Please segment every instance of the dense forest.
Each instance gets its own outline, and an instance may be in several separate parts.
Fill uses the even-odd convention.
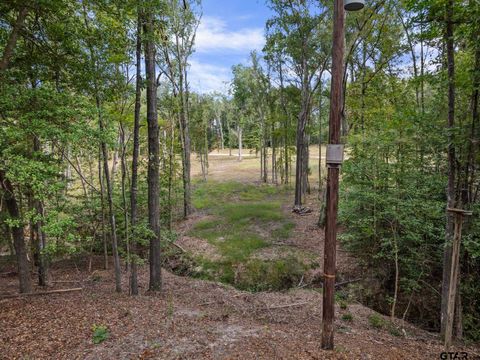
[[[166,273],[229,284],[242,291],[269,292],[315,287],[308,275],[321,264],[303,264],[291,256],[273,262],[250,259],[245,254],[267,246],[252,234],[248,224],[281,220],[272,210],[278,201],[292,218],[309,220],[303,231],[318,242],[327,220],[327,167],[325,161],[331,115],[332,54],[334,1],[294,0],[268,0],[255,5],[268,7],[272,16],[264,24],[265,44],[261,51],[251,51],[248,61],[231,67],[231,80],[224,93],[196,91],[190,83],[190,63],[203,13],[201,0],[5,0],[0,7],[0,297],[19,298],[52,289],[59,262],[81,258],[90,277],[98,269],[109,270],[109,291],[129,296],[171,296],[172,287],[164,285]],[[454,307],[454,337],[469,344],[480,342],[480,2],[476,0],[366,0],[364,10],[345,13],[344,56],[341,65],[341,143],[345,145],[345,158],[340,175],[338,237],[341,249],[355,259],[355,276],[343,279],[349,286],[338,294],[384,314],[394,324],[409,322],[425,330],[445,334],[449,305]],[[216,223],[196,222],[193,236],[205,239],[222,250],[222,261],[197,255],[183,245],[181,229],[215,206]],[[298,225],[287,221],[267,235],[277,242],[300,231]],[[221,158],[235,165],[222,175],[214,175]],[[1,285],[15,279],[16,289]],[[346,299],[335,297],[341,307]],[[252,171],[249,181],[240,179]],[[95,327],[97,334],[107,329]]]

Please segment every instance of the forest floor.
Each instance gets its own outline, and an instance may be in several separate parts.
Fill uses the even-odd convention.
[[[113,270],[102,270],[102,258],[94,258],[94,272],[88,273],[87,258],[78,258],[60,261],[51,266],[49,290],[82,287],[81,291],[41,296],[0,299],[0,359],[405,359],[438,359],[444,349],[437,334],[427,332],[399,320],[394,322],[349,298],[340,287],[337,298],[335,351],[328,352],[320,349],[322,292],[316,281],[321,271],[323,248],[323,232],[316,227],[318,202],[313,193],[306,204],[314,211],[303,216],[291,213],[291,190],[258,184],[258,159],[252,156],[239,163],[227,155],[211,156],[208,183],[195,183],[194,203],[198,210],[188,221],[175,224],[179,235],[177,243],[196,263],[193,276],[178,276],[164,269],[162,293],[153,295],[147,292],[148,266],[141,267],[139,275],[141,295],[134,297],[127,296],[127,274],[123,275],[123,294],[114,293]],[[352,280],[361,275],[353,258],[338,248],[338,282]],[[8,274],[15,269],[12,263],[0,264],[0,297],[17,291],[16,277]],[[97,345],[93,343],[93,326],[104,326],[106,340]],[[480,348],[459,346],[451,350],[466,351],[472,359],[480,353]],[[269,289],[269,284],[275,288],[290,287],[280,291],[246,291]],[[255,277],[260,272],[270,277]],[[255,284],[263,284],[264,288],[255,288]],[[198,174],[199,168],[196,164],[193,171]],[[287,276],[293,271],[296,277]]]

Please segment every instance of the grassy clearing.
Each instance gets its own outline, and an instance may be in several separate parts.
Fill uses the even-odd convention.
[[[242,289],[254,291],[267,290],[278,290],[288,288],[297,284],[308,267],[304,254],[295,254],[294,250],[287,252],[279,252],[278,258],[263,260],[253,256],[259,250],[273,246],[279,241],[288,239],[296,225],[282,212],[282,203],[289,200],[290,190],[280,187],[264,185],[254,185],[235,182],[198,182],[193,195],[193,203],[196,208],[201,210],[214,217],[196,223],[189,235],[204,239],[215,246],[222,258],[219,262],[193,255],[197,262],[196,275],[203,278],[223,281]]]

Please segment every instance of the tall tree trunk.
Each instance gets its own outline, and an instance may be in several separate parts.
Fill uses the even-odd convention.
[[[23,227],[18,204],[15,196],[13,187],[10,181],[6,176],[5,171],[0,169],[0,185],[4,191],[4,199],[6,207],[10,217],[14,222],[10,228],[12,233],[17,261],[17,265],[19,277],[19,289],[20,293],[27,293],[32,291],[32,284],[30,276],[30,268],[27,256],[27,252],[24,237]]]
[[[238,161],[242,161],[242,145],[243,147],[242,140],[242,129],[239,125],[237,128],[238,140]]]
[[[172,120],[170,135],[169,159],[169,169],[168,192],[168,207],[169,205],[168,214],[168,229],[171,230],[172,228],[173,215],[172,196],[173,186],[175,174],[174,170],[175,150],[175,124],[174,120]],[[172,118],[173,119],[173,115]]]
[[[179,57],[178,61],[179,73],[179,86],[180,108],[180,128],[183,140],[182,145],[183,154],[182,159],[183,166],[182,169],[183,182],[184,198],[184,218],[186,218],[192,213],[191,200],[191,142],[189,129],[188,108],[188,88],[186,76],[186,65],[183,57],[185,56],[180,49],[178,33],[175,35],[177,52]]]
[[[319,134],[318,142],[319,156],[318,166],[319,186],[319,198],[321,198],[321,195],[323,191],[322,167],[322,83],[320,83],[320,87],[319,91],[320,95],[319,98]]]
[[[273,121],[272,121],[270,137],[270,141],[272,149],[272,153],[271,160],[272,164],[271,165],[271,171],[272,183],[277,184],[278,184],[277,173],[276,168],[277,170],[276,157],[276,143],[274,135],[275,133],[275,125]]]
[[[284,95],[284,91],[283,72],[281,62],[279,68],[280,90],[280,99],[281,105],[285,116],[284,123],[283,134],[284,156],[284,166],[285,180],[285,184],[289,184],[289,165],[290,161],[289,157],[288,140],[289,120],[289,116],[285,99]]]
[[[125,232],[124,235],[126,250],[126,269],[128,272],[130,265],[130,243],[128,213],[128,209],[126,191],[127,166],[126,165],[126,149],[127,147],[125,134],[125,130],[122,124],[120,124],[121,135],[120,144],[121,154],[120,152],[121,170],[121,186],[122,200]]]
[[[145,45],[145,62],[147,89],[146,93],[147,101],[148,144],[148,171],[147,175],[148,183],[148,212],[149,224],[152,234],[150,241],[150,268],[149,291],[160,291],[162,286],[161,269],[160,225],[160,201],[159,197],[160,193],[159,175],[159,134],[157,112],[157,89],[156,82],[155,53],[153,17],[152,11],[150,8],[145,15],[144,33],[146,38]]]
[[[296,173],[294,206],[299,208],[302,204],[303,196],[305,192],[305,176],[308,169],[305,169],[306,161],[305,163],[306,149],[306,134],[305,134],[308,116],[308,94],[306,74],[303,76],[302,91],[302,101],[301,110],[298,117],[296,140]],[[306,71],[306,63],[303,70]]]
[[[224,150],[224,138],[223,127],[221,117],[221,113],[219,117],[218,115],[219,128],[220,136],[220,149],[223,150]]]
[[[41,286],[47,286],[47,267],[45,255],[44,256],[43,251],[46,245],[46,236],[43,230],[44,207],[42,201],[34,198],[34,207],[37,214],[40,218],[36,222],[34,226],[36,237],[36,247],[35,251],[36,251],[38,257],[38,261],[37,265],[38,269],[38,284]],[[41,150],[40,142],[37,136],[34,139],[33,149],[34,153],[40,152]]]
[[[480,38],[478,30],[473,41],[476,43],[474,68],[473,69],[472,83],[471,108],[472,120],[470,128],[470,140],[468,144],[468,148],[467,163],[465,167],[465,175],[463,189],[462,200],[463,204],[468,205],[473,203],[474,194],[473,190],[474,188],[476,167],[475,164],[476,155],[478,144],[474,142],[477,137],[478,126],[480,122],[479,102],[480,98]]]
[[[17,41],[19,33],[24,25],[26,17],[27,17],[29,10],[28,6],[23,6],[20,10],[15,23],[11,31],[1,59],[0,62],[0,73],[7,69]]]
[[[113,201],[113,190],[108,161],[108,154],[106,141],[102,140],[101,147],[105,180],[105,185],[107,189],[107,199],[112,245],[112,251],[114,260],[115,282],[115,288],[117,292],[121,292],[121,274],[120,261],[118,251],[116,228],[116,224]],[[97,92],[96,99],[100,132],[103,134],[106,130],[103,118],[100,99]]]
[[[138,9],[136,43],[136,85],[135,98],[133,140],[132,168],[131,181],[131,188],[130,201],[131,205],[130,214],[131,228],[134,232],[137,222],[137,194],[139,147],[139,134],[140,122],[141,100],[141,42],[142,14],[140,5],[137,5]],[[132,238],[131,250],[132,254],[131,259],[130,290],[130,295],[138,295],[137,254],[137,246],[135,237]]]
[[[119,147],[121,147],[121,135],[122,137],[121,130],[122,132],[121,126],[119,126],[117,138],[115,145],[112,161],[112,165],[110,175],[111,173],[111,178],[112,186],[115,182],[115,179],[117,171],[118,157]]]
[[[108,252],[107,235],[105,223],[105,203],[104,198],[105,190],[104,181],[104,177],[102,169],[102,155],[100,149],[98,160],[98,171],[100,190],[101,214],[102,239],[103,244],[104,256],[104,270],[108,270],[109,265],[108,264]]]
[[[455,151],[453,135],[453,131],[455,120],[455,65],[454,48],[453,25],[453,0],[447,0],[446,5],[446,26],[445,39],[447,51],[448,89],[448,119],[447,123],[448,139],[448,181],[446,193],[447,199],[447,208],[454,208],[456,203],[455,194],[456,165],[455,160]],[[448,296],[451,279],[450,277],[451,267],[452,244],[454,233],[454,215],[447,211],[446,214],[446,222],[445,241],[443,265],[442,290],[441,313],[441,335],[445,336],[445,327],[447,319],[447,310]]]

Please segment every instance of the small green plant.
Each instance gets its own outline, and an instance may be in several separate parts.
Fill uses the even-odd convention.
[[[92,327],[92,332],[93,332],[92,336],[92,340],[94,344],[99,344],[103,342],[108,339],[109,335],[109,332],[107,326],[103,325],[98,325],[94,324]]]
[[[388,330],[390,334],[396,337],[400,337],[404,335],[403,334],[400,328],[393,323],[391,322],[389,322],[388,325]]]
[[[346,301],[342,300],[339,303],[339,305],[342,310],[346,310],[348,307],[348,303]]]
[[[347,314],[343,314],[341,318],[344,321],[350,322],[353,321],[353,315],[350,313],[345,313]]]
[[[369,324],[373,327],[378,329],[382,328],[386,325],[386,321],[378,314],[374,313],[375,314],[371,314],[368,318]]]
[[[342,301],[346,301],[348,298],[348,293],[342,290],[335,293],[335,302],[339,302],[340,303]]]

